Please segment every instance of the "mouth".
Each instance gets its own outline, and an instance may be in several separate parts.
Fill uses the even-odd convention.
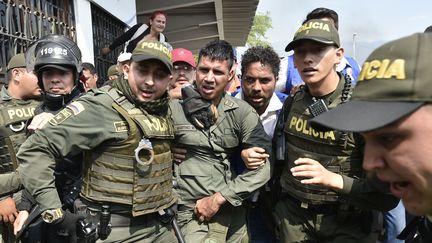
[[[145,98],[151,98],[154,92],[150,90],[141,90],[141,96]]]
[[[60,87],[51,87],[49,90],[53,93],[57,93],[62,91],[62,88]]]
[[[203,85],[202,88],[202,92],[205,94],[212,94],[212,92],[213,92],[215,88],[213,86],[209,85]]]
[[[317,69],[311,68],[304,68],[302,71],[303,74],[308,75],[312,75],[318,71]]]
[[[263,98],[261,97],[251,97],[252,102],[256,103],[260,103],[263,102]]]
[[[407,181],[396,181],[390,183],[390,189],[393,195],[394,195],[399,198],[402,198],[403,196],[409,189],[411,185],[411,183]]]

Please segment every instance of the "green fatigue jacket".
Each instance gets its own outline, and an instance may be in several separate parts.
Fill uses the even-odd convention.
[[[42,211],[62,207],[55,185],[53,172],[54,172],[56,158],[77,154],[84,151],[90,162],[84,166],[84,181],[90,182],[87,188],[82,187],[81,196],[90,201],[99,202],[104,200],[96,200],[100,198],[113,198],[116,194],[111,192],[124,193],[123,197],[117,196],[116,200],[125,200],[130,197],[129,202],[113,204],[111,210],[120,213],[131,213],[136,216],[134,209],[135,205],[140,205],[140,201],[135,199],[135,195],[145,193],[145,191],[138,191],[142,186],[139,182],[148,174],[142,173],[137,176],[137,171],[129,163],[130,157],[135,158],[133,152],[120,158],[114,154],[112,159],[108,158],[102,159],[107,156],[106,150],[110,147],[123,144],[130,139],[130,134],[137,134],[137,126],[134,126],[134,131],[130,130],[127,124],[132,118],[126,118],[114,108],[119,107],[109,94],[109,90],[93,90],[70,104],[51,119],[43,129],[38,130],[26,140],[18,153],[20,164],[18,170],[23,185],[34,197],[39,204]],[[169,191],[172,192],[172,164],[170,164],[167,179],[169,186]],[[177,199],[172,195],[167,195],[171,205]],[[158,156],[158,148],[154,148],[155,160]],[[101,152],[101,156],[97,157],[91,152]],[[124,188],[121,190],[110,189],[117,186]],[[130,144],[130,146],[138,147],[138,141],[134,144]],[[123,178],[125,174],[132,174],[129,178]],[[168,148],[169,154],[163,157],[169,157],[171,163],[171,155]],[[103,185],[96,186],[100,181],[104,181]],[[109,164],[103,162],[116,159]],[[97,176],[96,169],[101,172]],[[111,181],[124,180],[117,183]],[[118,202],[113,199],[108,202]],[[113,88],[114,92],[120,92]],[[106,175],[109,171],[112,175]],[[134,106],[129,102],[131,108]],[[138,111],[139,115],[143,113]]]
[[[4,85],[0,92],[0,174],[3,174],[11,172],[17,168],[17,163],[16,154],[20,145],[26,140],[25,130],[25,125],[28,119],[32,118],[34,116],[34,112],[39,102],[35,100],[21,100],[12,98],[9,94],[7,89]],[[19,181],[12,175],[3,175],[1,181],[2,186],[12,186],[14,183],[16,188],[4,188],[4,190],[0,190],[2,193],[6,191],[16,191],[19,186],[15,183]]]
[[[194,205],[197,200],[215,193],[220,192],[232,206],[239,206],[251,193],[265,184],[271,176],[271,165],[268,160],[261,168],[254,170],[247,170],[240,175],[236,175],[229,160],[231,154],[240,148],[263,147],[269,155],[271,151],[271,142],[263,127],[255,110],[245,102],[224,94],[218,106],[219,117],[213,126],[206,130],[197,130],[186,118],[179,100],[171,101],[171,108],[176,134],[176,143],[186,147],[187,151],[186,158],[179,164],[175,164],[175,177],[177,184],[175,188],[179,198],[179,204]]]
[[[308,108],[315,101],[306,88],[295,94],[292,101],[291,108],[288,114],[284,129],[287,142],[287,150],[285,158],[285,165],[282,171],[281,180],[281,184],[283,191],[305,203],[320,204],[333,203],[342,201],[346,201],[362,209],[367,209],[388,210],[397,206],[397,199],[393,197],[388,193],[382,193],[386,191],[384,183],[380,182],[375,178],[372,180],[366,178],[366,174],[362,168],[362,163],[364,142],[358,134],[348,133],[344,133],[340,131],[324,130],[316,130],[310,126],[309,121],[313,116]],[[302,178],[292,176],[290,169],[295,166],[294,161],[301,157],[315,159],[329,170],[341,175],[343,179],[343,188],[340,192],[336,192],[317,185],[304,185],[299,182]],[[340,81],[335,91],[322,98],[330,110],[341,103],[341,97],[343,92],[349,92],[348,88],[344,89],[345,79],[341,76]]]

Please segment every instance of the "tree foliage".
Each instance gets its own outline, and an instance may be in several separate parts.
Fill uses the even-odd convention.
[[[266,36],[265,35],[268,29],[272,28],[272,21],[269,15],[269,11],[264,14],[259,13],[255,15],[251,29],[251,30],[248,36],[247,43],[250,46],[254,46],[258,45],[265,46],[269,46],[271,45]]]

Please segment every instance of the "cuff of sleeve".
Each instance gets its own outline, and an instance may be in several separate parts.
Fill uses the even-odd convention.
[[[228,188],[226,188],[219,192],[221,193],[221,194],[228,202],[234,206],[238,206],[242,205],[242,198],[241,198],[234,193],[233,191]]]
[[[58,196],[57,190],[53,189],[39,195],[35,198],[39,205],[42,212],[49,209],[61,208],[62,206],[61,202]]]
[[[340,190],[341,194],[349,194],[351,191],[353,186],[354,180],[353,178],[345,176],[346,175],[342,175],[343,183],[343,187],[341,191]]]

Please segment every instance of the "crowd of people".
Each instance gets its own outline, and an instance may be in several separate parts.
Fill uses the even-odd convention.
[[[0,143],[0,242],[274,242],[432,242],[432,165],[429,161],[428,135],[432,132],[427,120],[432,119],[429,60],[432,53],[432,37],[430,33],[418,33],[392,41],[376,49],[367,59],[361,69],[354,59],[345,55],[339,39],[337,12],[326,8],[317,8],[309,13],[285,49],[294,53],[283,61],[271,47],[255,46],[248,49],[241,57],[241,75],[237,77],[237,56],[231,44],[223,40],[210,41],[201,49],[196,59],[191,51],[181,47],[173,49],[163,34],[167,19],[166,12],[154,11],[147,24],[137,24],[100,52],[105,55],[124,43],[126,47],[108,71],[108,77],[103,86],[98,87],[98,75],[92,63],[81,63],[81,49],[69,38],[59,35],[47,35],[34,42],[25,53],[14,55],[7,66],[8,83],[0,91]],[[278,81],[283,83],[281,92],[276,89]]]

